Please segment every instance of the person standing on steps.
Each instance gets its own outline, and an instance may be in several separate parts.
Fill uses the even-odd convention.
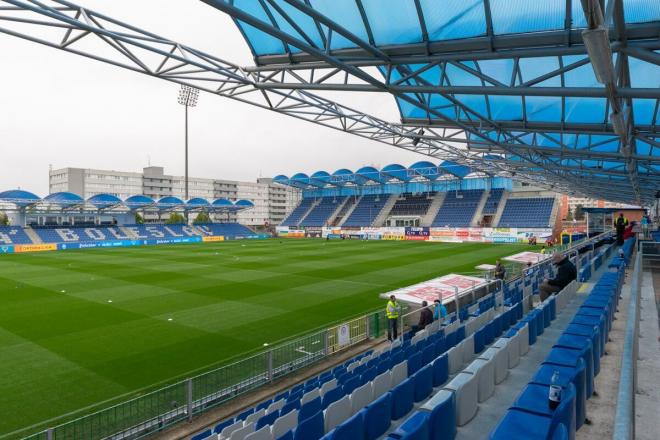
[[[401,309],[399,304],[396,299],[395,295],[391,295],[386,307],[386,314],[388,322],[388,341],[395,341],[398,337],[398,320]]]

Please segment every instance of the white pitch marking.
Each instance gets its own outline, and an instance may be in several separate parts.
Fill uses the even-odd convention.
[[[300,347],[296,349],[295,350],[295,351],[300,352],[307,355],[311,355],[313,353],[304,350],[304,347]]]
[[[66,290],[61,290],[61,293],[66,293]]]
[[[109,303],[110,303],[114,302],[111,300],[106,301]]]
[[[173,319],[172,318],[168,318],[168,321],[173,321]]]

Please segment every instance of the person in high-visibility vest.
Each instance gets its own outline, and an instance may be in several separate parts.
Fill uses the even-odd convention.
[[[399,315],[401,308],[399,304],[396,299],[395,295],[391,295],[386,307],[386,314],[388,322],[388,340],[391,341],[398,339],[398,321]]]

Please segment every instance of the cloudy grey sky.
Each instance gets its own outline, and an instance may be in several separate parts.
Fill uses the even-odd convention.
[[[176,103],[177,85],[5,35],[0,33],[0,47],[3,53],[3,67],[0,71],[2,94],[0,103],[0,190],[19,187],[44,195],[47,191],[48,167],[78,167],[123,170],[139,170],[150,161],[152,165],[163,165],[170,174],[183,174],[183,108]],[[382,165],[393,162],[411,164],[422,156],[219,97],[202,94],[197,108],[192,109],[190,127],[191,156],[190,163],[191,175],[202,177],[253,180],[260,176],[326,170],[330,172],[342,167],[354,169],[367,164]],[[241,65],[253,65],[250,51],[234,24],[227,16],[196,0],[78,0],[81,5]],[[340,100],[353,107],[393,121],[399,118],[394,99],[384,94],[344,96]]]

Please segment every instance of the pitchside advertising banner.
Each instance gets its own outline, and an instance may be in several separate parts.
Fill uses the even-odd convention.
[[[1,246],[0,247],[0,254],[3,253],[14,253],[14,246],[12,245],[3,245]]]
[[[457,292],[459,296],[472,289],[486,284],[486,280],[482,278],[455,274],[450,274],[444,276],[393,291],[387,293],[381,294],[381,298],[387,299],[391,295],[395,295],[397,299],[409,303],[421,305],[422,301],[426,301],[430,303],[439,298],[444,304],[454,299]]]
[[[358,228],[322,227],[320,231],[321,237],[338,238],[343,236],[351,238],[393,240],[402,240],[446,242],[523,243],[527,243],[530,237],[536,237],[539,242],[552,236],[552,229],[536,228],[484,228],[478,227],[456,228],[442,227],[438,228],[430,227],[383,227],[379,228],[369,227]],[[277,227],[276,230],[279,237],[290,237],[294,238],[309,237],[319,237],[319,227],[301,229],[291,229],[287,227]]]

